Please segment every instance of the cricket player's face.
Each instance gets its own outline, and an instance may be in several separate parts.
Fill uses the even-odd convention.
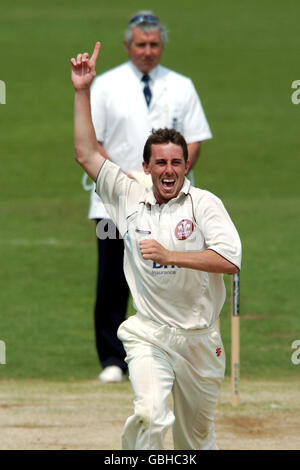
[[[185,162],[182,148],[170,142],[166,144],[153,144],[149,164],[143,163],[144,170],[146,174],[151,174],[153,185],[154,194],[157,201],[160,204],[166,203],[170,200],[178,195],[183,185],[185,176],[188,172],[190,164],[189,161]]]
[[[155,67],[159,64],[161,56],[163,50],[163,46],[161,40],[160,33],[158,30],[145,33],[137,27],[132,29],[132,40],[129,47],[124,40],[125,49],[128,54],[130,59],[133,63],[143,74],[147,74]]]

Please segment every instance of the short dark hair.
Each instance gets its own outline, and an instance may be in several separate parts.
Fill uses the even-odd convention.
[[[183,151],[183,154],[185,162],[188,160],[188,151],[187,144],[183,136],[179,132],[174,129],[170,128],[161,128],[157,130],[153,129],[145,144],[143,154],[143,159],[146,164],[149,164],[150,159],[151,155],[151,146],[154,144],[166,144],[170,142],[181,147]]]

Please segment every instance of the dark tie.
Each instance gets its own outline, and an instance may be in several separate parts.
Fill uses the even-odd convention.
[[[142,78],[142,83],[143,81],[145,85],[144,88],[144,93],[147,105],[149,107],[152,95],[149,85],[149,81],[150,79],[149,75],[145,74]]]

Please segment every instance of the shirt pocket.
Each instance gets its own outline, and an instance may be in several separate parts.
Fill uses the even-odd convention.
[[[181,133],[183,133],[184,129],[183,122],[184,124],[184,118],[183,111],[184,107],[183,103],[175,103],[174,105],[174,100],[170,100],[170,103],[173,103],[169,106],[168,113],[168,125],[169,127],[174,129]]]

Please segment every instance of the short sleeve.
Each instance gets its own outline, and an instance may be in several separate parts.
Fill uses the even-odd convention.
[[[212,134],[203,108],[200,99],[194,86],[191,80],[187,78],[185,105],[184,116],[183,129],[183,133],[188,144],[189,143],[207,140],[212,138]]]
[[[133,207],[133,201],[138,201],[145,188],[134,180],[125,175],[117,165],[107,159],[102,166],[96,182],[96,193],[100,196],[105,207],[112,220],[117,227],[122,237],[126,234],[127,227],[126,221],[128,209]]]
[[[106,129],[106,121],[107,123],[106,114],[106,107],[105,98],[107,94],[102,83],[103,81],[100,75],[93,83],[91,89],[91,112],[93,124],[95,131],[97,140],[102,143],[105,141]]]
[[[221,200],[211,193],[206,191],[205,194],[199,203],[196,209],[196,219],[199,223],[204,236],[205,246],[206,249],[210,249],[216,252],[239,268],[241,267],[241,259],[242,251],[240,237],[232,221]]]

